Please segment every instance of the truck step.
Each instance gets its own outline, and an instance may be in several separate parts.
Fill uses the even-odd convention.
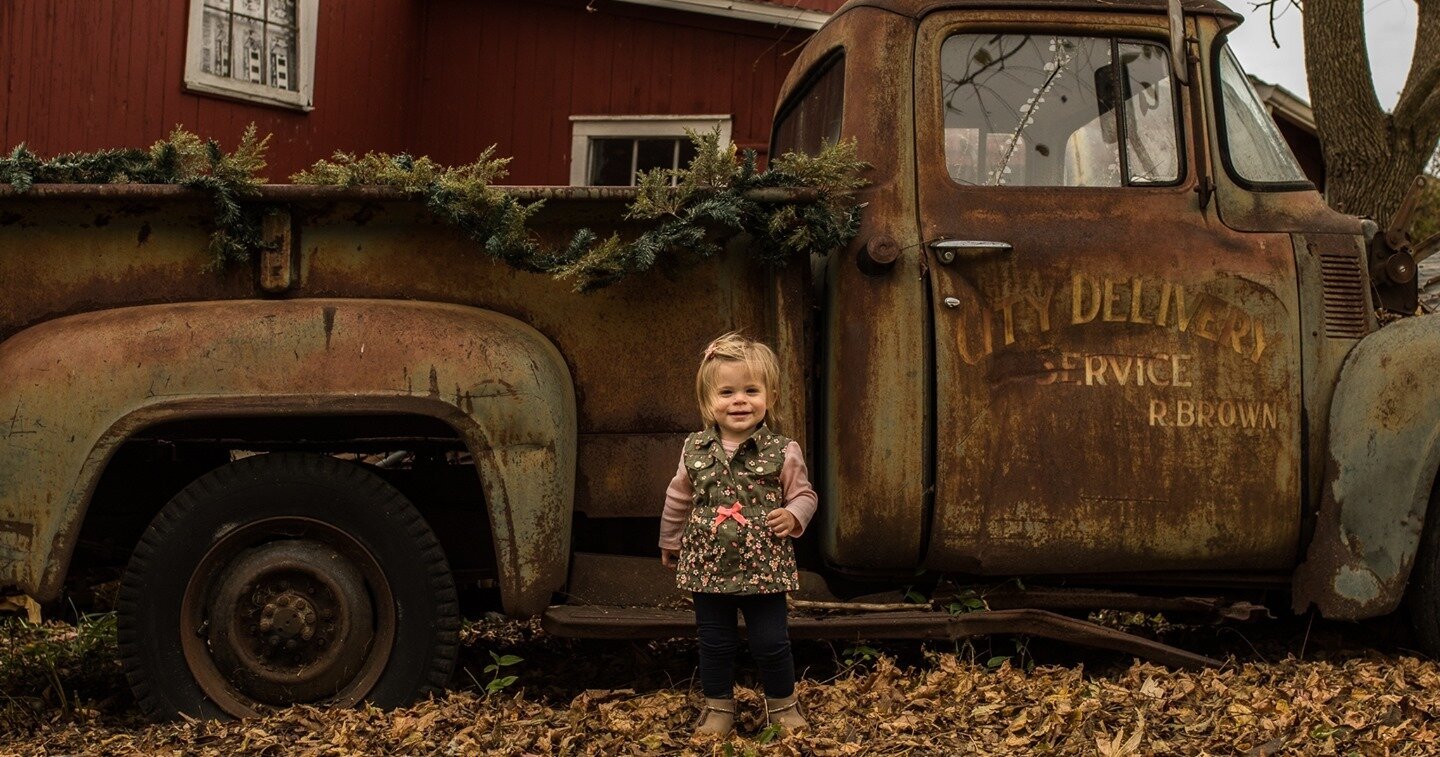
[[[994,634],[1025,634],[1096,648],[1132,654],[1167,666],[1189,669],[1221,666],[1218,660],[1086,621],[1037,609],[1010,609],[952,615],[936,612],[913,611],[823,616],[790,615],[790,635],[795,638],[948,640]],[[694,612],[688,609],[633,608],[586,605],[563,605],[548,607],[542,618],[542,627],[552,635],[579,638],[618,639],[691,637],[695,634]]]

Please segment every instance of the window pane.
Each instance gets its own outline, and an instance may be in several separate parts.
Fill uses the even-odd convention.
[[[660,139],[643,139],[637,140],[637,153],[636,168],[637,172],[659,169],[669,169],[675,167],[675,163],[677,140],[673,138],[664,138]]]
[[[268,0],[267,19],[270,23],[291,26],[296,25],[294,0]]]
[[[635,140],[628,138],[621,139],[592,139],[590,143],[590,154],[591,158],[588,184],[600,186],[626,186],[632,184],[631,167]]]
[[[681,141],[679,149],[678,167],[683,168],[688,167],[697,155],[697,150],[694,144],[690,139],[687,138]]]
[[[290,28],[269,25],[267,29],[267,69],[269,73],[269,86],[279,89],[295,91],[297,86],[295,30]]]
[[[1307,179],[1281,135],[1227,45],[1222,52],[1220,62],[1220,82],[1225,134],[1230,163],[1241,178],[1260,183],[1303,182]]]
[[[834,144],[839,141],[843,117],[844,61],[842,57],[833,62],[809,87],[794,106],[783,116],[775,131],[774,158],[791,151],[813,155],[818,153],[825,143]]]
[[[231,0],[204,0],[204,5],[211,7],[219,8],[227,10],[231,9]]]
[[[234,11],[257,19],[263,17],[264,9],[264,0],[234,0]]]
[[[1043,35],[966,34],[949,37],[942,47],[943,106],[945,110],[946,158],[951,177],[963,183],[994,185],[1061,186],[1118,186],[1121,182],[1114,106],[1102,107],[1096,92],[1097,80],[1102,88],[1110,87],[1110,43],[1107,39]]]
[[[201,57],[201,71],[219,76],[228,76],[230,69],[230,14],[211,10],[207,8],[203,10],[202,24]]]
[[[264,45],[262,23],[242,16],[233,16],[232,76],[236,79],[249,82],[264,83],[263,71]]]
[[[1122,43],[1118,47],[1124,76],[1126,153],[1130,181],[1137,184],[1174,182],[1179,178],[1178,156],[1173,88],[1169,72],[1169,63],[1165,48],[1154,44]]]

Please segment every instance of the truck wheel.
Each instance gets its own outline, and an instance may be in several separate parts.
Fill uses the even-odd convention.
[[[1419,546],[1412,569],[1406,600],[1406,606],[1415,638],[1421,648],[1432,656],[1440,656],[1440,485],[1432,491],[1426,511],[1425,521]]]
[[[361,466],[314,454],[264,454],[236,461],[201,477],[175,496],[154,518],[131,557],[122,582],[118,619],[120,656],[133,692],[145,713],[156,719],[248,717],[292,702],[348,706],[364,700],[383,707],[400,706],[445,686],[458,654],[458,605],[455,587],[443,550],[421,515],[403,495]]]

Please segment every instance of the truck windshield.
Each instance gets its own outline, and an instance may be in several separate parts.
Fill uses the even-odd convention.
[[[1252,184],[1308,184],[1308,180],[1235,57],[1227,45],[1222,49],[1219,61],[1219,80],[1227,161],[1236,177]]]
[[[946,161],[950,177],[963,184],[1030,186],[1109,187],[1175,183],[1179,178],[1180,156],[1175,103],[1165,47],[1157,44],[1097,37],[1009,34],[957,34],[946,39],[941,52]]]

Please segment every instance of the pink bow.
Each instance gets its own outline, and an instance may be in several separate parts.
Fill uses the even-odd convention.
[[[741,514],[742,504],[738,501],[729,507],[718,507],[713,526],[719,526],[727,517],[732,518],[740,525],[748,525],[748,520]]]

